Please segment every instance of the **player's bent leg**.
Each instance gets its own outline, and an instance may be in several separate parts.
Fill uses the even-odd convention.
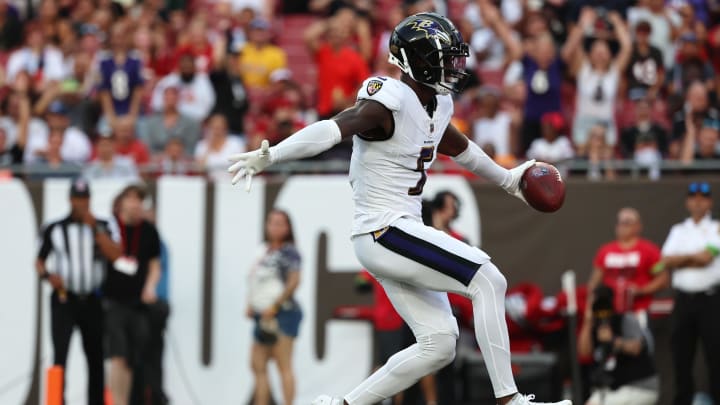
[[[440,369],[451,362],[454,358],[455,354],[456,337],[449,335],[432,335],[418,338],[417,343],[393,355],[384,366],[379,369],[344,398],[350,405],[365,405],[374,404],[391,397],[416,383],[419,379]]]
[[[476,339],[483,355],[496,398],[500,398],[517,392],[512,372],[509,338],[505,316],[504,300],[507,287],[506,279],[492,262],[488,262],[481,267],[469,284],[468,292],[473,304],[473,313]]]
[[[455,350],[458,334],[457,323],[452,314],[446,294],[427,290],[391,280],[379,279],[397,311],[406,322],[416,336],[417,343],[391,356],[387,363],[374,373],[344,398],[351,405],[358,404],[362,405],[376,403],[390,397],[412,385],[424,376],[433,373],[450,363],[455,358]]]
[[[496,397],[506,404],[513,394],[517,393],[511,369],[508,332],[505,317],[504,298],[507,287],[506,279],[484,252],[433,228],[428,227],[414,220],[402,218],[387,228],[371,234],[356,236],[353,241],[356,254],[361,263],[380,280],[387,279],[431,290],[458,293],[472,299],[476,329],[476,339],[487,361],[487,366]],[[533,404],[531,395],[526,397],[519,394],[512,398],[512,404]],[[391,297],[395,306],[397,301]],[[407,317],[400,313],[407,322]]]

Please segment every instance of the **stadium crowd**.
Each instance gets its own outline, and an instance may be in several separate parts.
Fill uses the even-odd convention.
[[[567,171],[569,162],[585,162],[589,179],[615,178],[617,160],[631,161],[654,178],[660,177],[662,162],[674,161],[682,166],[720,157],[716,70],[720,67],[720,31],[717,2],[671,0],[605,1],[583,0],[429,0],[185,1],[0,0],[0,163],[31,179],[84,173],[87,177],[146,177],[165,173],[178,174],[206,173],[213,178],[226,178],[223,169],[228,155],[257,147],[263,138],[275,144],[307,123],[330,116],[353,104],[359,86],[369,74],[398,75],[386,60],[389,32],[406,15],[431,9],[452,17],[472,47],[466,66],[471,77],[465,90],[456,97],[456,124],[501,163],[510,167],[525,156],[556,163]],[[348,159],[351,145],[342,143],[319,159]]]

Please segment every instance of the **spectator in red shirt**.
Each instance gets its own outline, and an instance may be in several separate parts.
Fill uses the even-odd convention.
[[[176,60],[178,65],[181,57],[188,53],[194,55],[195,67],[198,72],[208,73],[212,70],[213,62],[213,47],[208,39],[206,26],[204,21],[197,19],[192,21],[185,37],[178,48],[176,54]]]
[[[318,83],[317,110],[320,119],[328,119],[348,107],[354,104],[358,88],[370,73],[365,61],[359,52],[351,47],[350,28],[344,22],[344,18],[333,17],[313,24],[305,33],[305,42],[316,62]]]
[[[617,222],[615,230],[616,240],[603,245],[598,251],[593,262],[593,272],[588,283],[588,291],[594,291],[596,287],[602,283],[610,287],[614,290],[616,312],[634,311],[643,311],[647,310],[652,299],[652,295],[669,285],[669,274],[661,270],[662,266],[656,266],[660,261],[661,256],[659,248],[653,243],[641,237],[642,224],[639,212],[633,208],[622,208],[617,215]]]
[[[135,120],[130,116],[118,117],[113,130],[114,136],[116,140],[116,154],[132,158],[137,166],[145,165],[150,162],[150,154],[147,146],[135,136]]]
[[[166,33],[162,28],[156,28],[151,34],[151,42],[149,52],[145,61],[150,69],[152,70],[154,78],[157,79],[164,77],[172,73],[175,63],[175,56],[168,41]]]

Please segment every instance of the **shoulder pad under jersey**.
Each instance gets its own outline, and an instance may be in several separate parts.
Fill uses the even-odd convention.
[[[395,111],[399,110],[402,104],[402,96],[403,92],[402,83],[395,79],[376,76],[365,80],[358,92],[357,100],[366,99],[377,101],[382,104],[391,111]]]

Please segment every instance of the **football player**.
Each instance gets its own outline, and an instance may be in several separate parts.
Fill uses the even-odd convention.
[[[328,149],[345,138],[354,136],[349,175],[355,207],[351,241],[360,263],[378,279],[398,312],[413,331],[417,343],[393,355],[388,362],[343,398],[320,396],[312,403],[319,405],[363,405],[376,403],[405,389],[422,377],[443,367],[454,359],[458,327],[451,311],[446,292],[461,294],[472,300],[477,341],[482,351],[498,404],[535,404],[533,395],[519,394],[513,379],[504,304],[506,280],[487,254],[423,223],[421,217],[421,196],[426,179],[426,171],[438,153],[450,156],[458,163],[525,201],[518,187],[523,172],[535,163],[531,160],[509,171],[498,165],[450,123],[453,112],[452,93],[460,90],[466,77],[464,69],[469,48],[451,21],[435,13],[421,13],[406,18],[392,32],[389,47],[389,61],[402,70],[401,80],[375,76],[365,81],[359,91],[356,104],[332,118],[311,124],[272,148],[264,140],[260,149],[234,156],[229,171],[234,174],[233,185],[245,177],[248,191],[253,177],[271,164],[313,156]]]

